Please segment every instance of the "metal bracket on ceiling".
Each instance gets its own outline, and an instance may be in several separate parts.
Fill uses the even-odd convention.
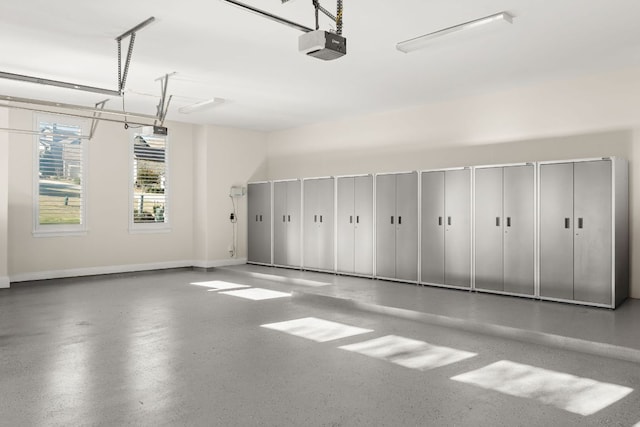
[[[127,31],[116,38],[118,55],[118,91],[122,94],[125,88],[127,78],[132,55],[137,31],[145,27],[155,21],[155,17],[151,17]],[[124,66],[124,70],[122,70],[122,40],[129,37],[129,44],[127,52],[127,55]]]
[[[170,103],[172,99],[173,95],[170,95],[167,99],[167,90],[169,79],[174,73],[170,73],[172,74],[167,74],[155,80],[160,81],[161,89],[161,96],[157,108],[156,120],[154,123],[154,125],[158,124],[158,120],[161,127],[162,126],[167,115]]]
[[[336,15],[334,15],[320,4],[319,0],[312,0],[313,5],[315,9],[315,18],[316,30],[320,29],[319,28],[319,13],[320,11],[336,23],[336,32],[338,35],[342,35],[343,22],[342,18],[343,14],[343,0],[337,0],[337,11]]]
[[[152,120],[156,119],[156,116],[122,111],[105,109],[104,106],[90,107],[72,104],[68,104],[34,99],[0,95],[0,101],[8,101],[8,104],[0,103],[0,107],[22,110],[55,114],[62,114],[68,116],[86,119],[112,122],[119,123],[128,123],[129,125],[150,126]],[[131,118],[136,122],[126,121]],[[59,109],[68,110],[63,112],[57,110]],[[124,116],[125,120],[118,119]],[[116,116],[114,118],[103,116]]]
[[[222,0],[228,3],[232,4],[238,7],[276,22],[293,28],[306,33],[313,31],[313,29],[281,17],[275,15],[263,10],[259,9],[236,0]]]
[[[0,78],[31,83],[35,83],[40,84],[101,94],[106,95],[119,97],[123,95],[125,85],[131,59],[136,32],[155,21],[155,17],[151,17],[144,21],[116,38],[118,45],[118,89],[114,90],[95,87],[79,84],[60,81],[25,75],[3,72],[0,71]],[[121,72],[121,41],[129,35],[131,38],[129,44],[127,57],[125,63],[124,73]]]
[[[89,139],[91,140],[93,137],[97,128],[100,119],[102,115],[102,110],[104,110],[105,104],[110,100],[108,99],[102,101],[95,104],[95,109],[97,109],[93,112],[93,116],[90,129]]]

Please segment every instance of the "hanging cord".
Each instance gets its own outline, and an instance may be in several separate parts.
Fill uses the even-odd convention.
[[[238,212],[236,204],[235,199],[232,195],[229,195],[232,203],[232,213],[230,219],[232,226],[232,248],[230,254],[232,258],[237,258],[237,230]]]
[[[312,0],[313,5],[315,9],[316,29],[317,31],[319,28],[319,12],[321,12],[331,19],[336,23],[336,32],[338,35],[342,35],[343,23],[343,18],[342,20],[343,12],[343,0],[337,0],[337,16],[335,16],[330,12],[319,4],[319,0]]]
[[[341,0],[337,0],[337,5],[336,26],[336,31],[338,35],[342,35],[343,25],[343,1]]]

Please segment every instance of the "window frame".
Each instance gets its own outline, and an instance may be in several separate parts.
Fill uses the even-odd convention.
[[[88,197],[89,141],[86,137],[90,126],[88,120],[76,117],[67,116],[63,114],[45,113],[34,113],[33,118],[35,134],[33,144],[33,169],[32,173],[33,187],[33,228],[32,232],[34,237],[52,237],[81,236],[88,234]],[[80,127],[81,157],[80,210],[80,224],[40,224],[40,136],[40,126],[41,122],[50,123],[56,123]]]
[[[170,201],[171,195],[170,163],[171,153],[169,135],[163,135],[157,136],[147,131],[147,126],[140,129],[133,129],[129,137],[129,159],[128,163],[129,167],[129,178],[128,182],[129,188],[128,194],[129,202],[128,216],[129,230],[129,234],[171,233],[171,205]],[[135,185],[134,169],[135,165],[135,154],[134,150],[135,140],[136,136],[154,136],[164,138],[164,147],[165,151],[164,156],[164,222],[140,223],[134,221],[134,199],[135,193],[134,189]]]

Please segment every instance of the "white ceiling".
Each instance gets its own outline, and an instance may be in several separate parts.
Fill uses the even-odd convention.
[[[299,31],[249,13],[220,0],[121,0],[99,1],[75,0],[3,0],[0,4],[0,71],[65,81],[116,90],[117,84],[117,61],[115,37],[153,15],[157,21],[138,33],[124,99],[126,110],[155,115],[160,89],[157,77],[176,72],[169,80],[169,94],[175,95],[167,119],[270,131],[376,112],[401,109],[455,97],[493,91],[536,82],[640,64],[640,3],[636,0],[455,0],[406,0],[400,1],[344,0],[344,33],[349,43],[346,57],[326,62],[299,54],[297,44]],[[515,16],[514,23],[438,41],[427,49],[407,55],[394,49],[396,42],[505,10]],[[0,94],[91,105],[106,98],[102,95],[0,79]],[[313,28],[312,0],[298,0],[282,5],[280,0],[243,0],[248,4]],[[186,115],[178,112],[178,107],[214,97],[225,98],[228,102],[207,111]],[[113,98],[106,108],[122,109],[122,99]],[[335,0],[321,0],[322,6],[335,11]],[[321,28],[331,28],[331,21],[323,18]]]

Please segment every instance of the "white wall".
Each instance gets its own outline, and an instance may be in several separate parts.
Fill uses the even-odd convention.
[[[8,264],[7,260],[8,256],[8,186],[9,173],[8,169],[9,161],[9,156],[8,133],[0,131],[0,288],[9,287],[9,279]],[[5,108],[0,108],[0,128],[9,128],[9,123],[8,110]]]
[[[473,165],[607,156],[616,155],[630,160],[630,173],[632,296],[640,299],[640,174],[634,169],[640,160],[640,69],[629,69],[565,81],[556,81],[524,88],[428,105],[413,109],[359,117],[268,134],[268,179],[412,170]]]
[[[9,172],[9,270],[12,281],[65,276],[190,265],[192,256],[193,223],[192,218],[193,186],[192,173],[192,125],[170,123],[169,147],[171,203],[169,210],[171,225],[171,232],[147,234],[129,234],[129,146],[131,133],[120,124],[100,122],[95,137],[89,143],[89,163],[87,169],[87,218],[88,232],[85,236],[63,237],[34,237],[32,233],[33,223],[34,137],[29,135],[9,134],[10,155]],[[29,129],[33,127],[33,113],[21,110],[9,110],[10,122],[12,128]]]
[[[233,231],[229,216],[232,211],[232,205],[229,192],[231,186],[246,186],[247,182],[266,178],[267,171],[266,158],[267,147],[265,133],[210,126],[200,126],[196,129],[195,156],[194,161],[197,193],[194,212],[197,229],[194,239],[194,249],[196,256],[196,266],[209,267],[229,263],[230,256],[228,248],[233,241]],[[238,233],[238,244],[235,262],[246,262],[247,196],[237,199],[238,217],[237,229]]]
[[[33,237],[34,193],[34,136],[0,132],[0,286],[4,276],[16,281],[197,265],[207,267],[242,262],[246,259],[246,197],[239,200],[238,247],[236,259],[231,259],[227,248],[232,242],[232,228],[228,217],[232,210],[228,189],[233,185],[246,186],[247,181],[266,178],[266,145],[265,134],[251,131],[176,123],[169,123],[169,146],[170,232],[130,234],[129,229],[129,146],[131,133],[120,124],[101,122],[89,147],[87,202],[88,233],[84,236],[62,237]],[[31,129],[34,122],[33,113],[21,110],[0,110],[0,127]]]

